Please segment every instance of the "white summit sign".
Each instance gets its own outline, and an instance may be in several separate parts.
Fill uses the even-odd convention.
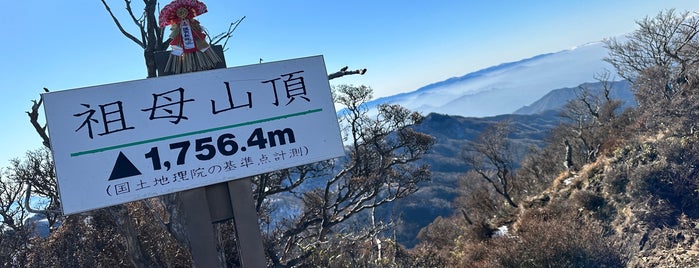
[[[322,55],[305,58],[170,76],[47,93],[42,95],[56,168],[60,195],[64,214],[71,214],[246,177],[267,172],[329,159],[343,155],[343,147],[324,62]]]

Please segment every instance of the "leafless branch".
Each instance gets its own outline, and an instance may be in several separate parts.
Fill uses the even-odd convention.
[[[104,1],[106,0],[101,0],[106,10],[107,10],[115,24],[123,35],[137,44],[143,48],[147,48],[143,41],[140,40],[131,34],[126,31],[123,27],[120,22],[116,17],[111,10],[110,6]],[[130,9],[130,1],[126,0],[128,9]],[[133,15],[131,12],[130,13]]]
[[[132,8],[131,7],[131,0],[123,0],[125,1],[126,9],[134,24],[137,25],[141,34],[141,41],[144,45],[145,44],[147,43],[146,39],[147,33],[146,35],[145,14],[142,15],[140,19],[137,18],[133,12]]]
[[[366,210],[375,208],[407,196],[416,191],[418,183],[429,179],[430,174],[426,166],[413,164],[432,146],[434,139],[426,134],[414,131],[411,127],[421,122],[422,116],[398,105],[383,105],[377,108],[379,112],[375,119],[366,115],[362,104],[371,98],[371,89],[364,86],[357,87],[341,85],[336,88],[336,101],[348,107],[349,111],[340,121],[347,124],[344,129],[352,133],[346,133],[353,145],[340,171],[325,181],[324,185],[304,193],[302,199],[304,210],[292,224],[284,230],[279,232],[279,243],[285,245],[284,250],[279,250],[283,256],[272,256],[273,260],[285,259],[287,265],[303,262],[309,252],[332,242],[328,235],[339,225]],[[340,71],[347,72],[347,66]]]
[[[231,23],[227,31],[223,33],[221,33],[213,37],[212,37],[207,33],[207,37],[209,38],[209,42],[211,45],[215,45],[222,41],[224,41],[223,45],[222,46],[225,52],[227,50],[226,46],[228,41],[232,36],[233,33],[246,17],[244,15],[243,17]]]
[[[328,75],[328,80],[330,80],[341,77],[347,75],[352,75],[356,74],[363,75],[365,74],[367,70],[366,68],[349,71],[348,70],[348,66],[345,66],[338,71],[334,73]]]
[[[515,208],[518,206],[511,193],[514,189],[512,184],[516,178],[512,172],[514,164],[513,156],[514,152],[511,147],[510,141],[507,138],[512,130],[511,122],[507,121],[503,121],[487,127],[479,136],[476,140],[469,142],[464,152],[466,164],[477,174],[491,185],[496,192],[505,199],[509,205]]]
[[[27,184],[27,188],[25,194],[24,205],[26,210],[32,213],[42,214],[46,215],[51,214],[55,214],[60,215],[62,212],[60,210],[46,209],[40,210],[42,209],[35,209],[31,207],[30,202],[31,195],[32,191],[32,186],[31,184]]]
[[[43,100],[40,97],[39,101],[34,100],[30,111],[26,112],[30,118],[30,122],[35,129],[39,136],[42,137],[43,145],[50,149],[50,143],[48,135],[47,136],[46,125],[42,126],[38,121],[39,114],[39,110]],[[48,89],[44,88],[45,91],[48,92]]]

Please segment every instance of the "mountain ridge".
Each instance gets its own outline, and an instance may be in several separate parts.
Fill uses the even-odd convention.
[[[420,92],[429,90],[441,86],[455,82],[477,77],[485,74],[492,71],[498,70],[519,64],[525,62],[545,57],[554,54],[555,53],[550,53],[540,54],[535,56],[512,62],[505,62],[472,72],[466,74],[462,76],[457,76],[448,78],[445,80],[432,83],[421,87],[413,91],[400,93],[390,96],[382,97],[375,100],[378,101],[384,99],[389,99],[393,97],[408,95],[414,92]],[[566,50],[562,50],[561,52]]]
[[[518,109],[534,102],[552,90],[567,87],[574,87],[584,83],[594,81],[595,75],[614,68],[602,59],[608,54],[603,42],[593,42],[569,49],[551,53],[542,54],[516,61],[503,63],[468,73],[462,76],[449,78],[445,80],[429,84],[412,91],[378,98],[367,103],[368,108],[387,103],[399,104],[409,109],[428,114],[433,112],[452,115],[480,117],[512,113]]]
[[[603,87],[602,82],[597,82],[595,83],[584,83],[576,87],[569,87],[556,89],[552,90],[541,98],[531,104],[522,107],[513,112],[513,114],[537,114],[545,112],[549,110],[559,110],[563,108],[567,102],[576,98],[578,95],[581,89],[589,90],[593,95],[602,96]],[[634,107],[638,105],[631,90],[631,83],[625,80],[619,81],[609,81],[610,98],[622,101],[622,109],[629,107]]]

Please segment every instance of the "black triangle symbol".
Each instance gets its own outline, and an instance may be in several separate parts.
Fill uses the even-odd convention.
[[[109,181],[114,180],[120,179],[133,176],[140,175],[142,174],[124,154],[120,152],[117,158],[109,179]]]

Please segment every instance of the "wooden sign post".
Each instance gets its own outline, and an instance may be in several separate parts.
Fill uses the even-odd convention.
[[[242,267],[266,267],[265,257],[262,240],[261,232],[259,228],[258,217],[253,198],[251,176],[242,179],[208,186],[185,191],[181,196],[184,206],[185,220],[187,231],[190,236],[191,253],[196,267],[214,267],[219,266],[222,260],[219,261],[216,232],[213,224],[233,219],[241,264]],[[170,52],[165,51],[156,55],[156,59],[159,76],[165,76],[173,74],[166,68]],[[223,61],[218,64],[215,69],[226,68],[225,59],[222,46],[214,46],[213,48],[216,53]]]
[[[240,258],[242,267],[266,267],[266,263],[261,234],[259,227],[258,218],[252,194],[252,184],[250,178],[227,182],[231,198],[230,201],[233,206],[234,219],[237,238],[238,251]]]

